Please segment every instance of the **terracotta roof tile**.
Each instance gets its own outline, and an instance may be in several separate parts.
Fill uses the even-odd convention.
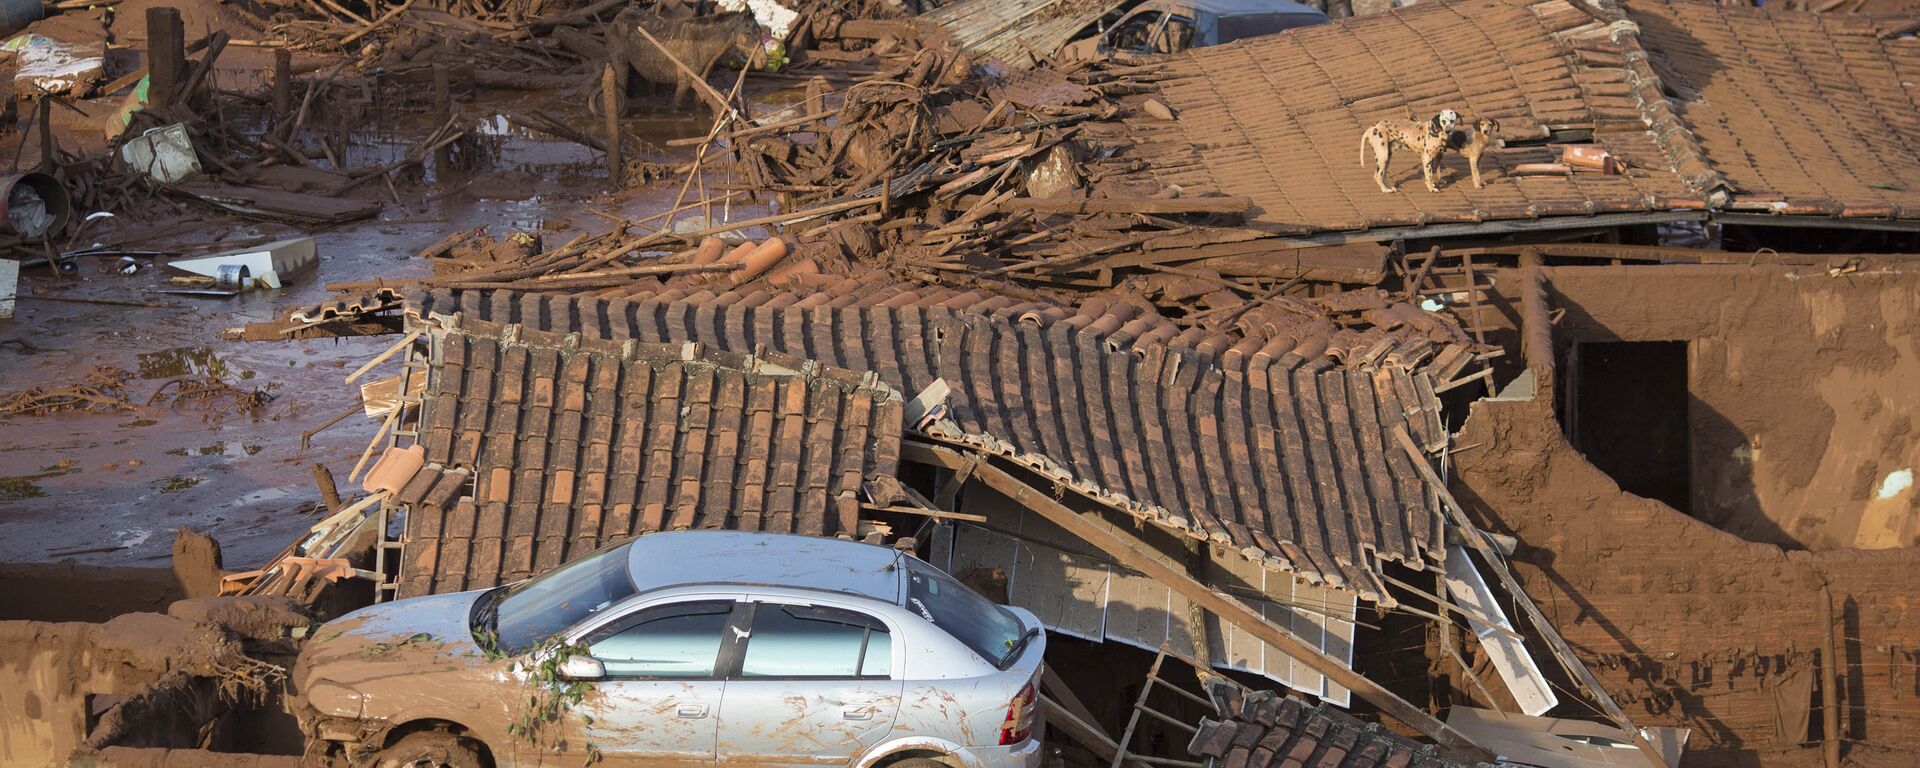
[[[1717,6],[1700,2],[1635,0],[1627,8],[1662,80],[1674,94],[1673,108],[1696,136],[1708,162],[1734,186],[1734,204],[1778,202],[1777,213],[1920,218],[1920,101],[1915,100],[1912,84],[1920,74],[1920,50],[1909,41],[1879,39],[1874,22],[1866,16]]]
[[[453,356],[464,364],[436,367],[423,408],[422,421],[489,424],[458,467],[451,448],[428,448],[430,464],[402,489],[402,501],[412,502],[406,528],[402,596],[489,586],[541,573],[610,540],[660,528],[765,528],[826,536],[855,534],[862,485],[894,474],[900,434],[900,396],[891,388],[858,373],[784,359],[778,363],[673,344],[622,343],[471,320],[434,328],[428,336],[443,361]],[[787,447],[787,482],[769,484],[766,457]],[[537,308],[542,318],[578,323],[568,304],[541,303]],[[521,389],[529,396],[516,402],[483,395]],[[772,409],[774,389],[783,389],[790,406]],[[758,514],[769,506],[782,510],[777,519]],[[794,470],[801,465],[811,471],[802,483]]]
[[[1205,759],[1207,768],[1463,768],[1486,765],[1447,759],[1432,745],[1422,744],[1393,733],[1376,724],[1363,722],[1327,703],[1310,704],[1294,696],[1267,691],[1246,691],[1230,681],[1213,681],[1207,689],[1215,708],[1215,718],[1202,719],[1187,748],[1190,754]]]
[[[497,323],[554,317],[571,324],[549,330],[662,344],[700,343],[817,360],[847,377],[864,366],[904,394],[918,393],[938,377],[953,387],[947,420],[922,431],[1009,457],[1120,509],[1180,532],[1230,545],[1273,568],[1297,569],[1307,579],[1384,600],[1376,560],[1393,560],[1426,569],[1439,561],[1439,515],[1390,433],[1402,423],[1424,440],[1443,434],[1427,378],[1396,367],[1340,367],[1323,355],[1206,354],[1155,343],[1135,347],[1116,337],[1124,323],[1112,316],[1000,316],[923,304],[832,309],[747,304],[699,308],[681,302],[528,295],[509,302],[476,291],[416,294],[409,310],[418,317]],[[886,416],[855,395],[837,399],[797,378],[752,384],[684,374],[670,365],[630,375],[624,383],[625,420],[690,407],[689,417],[616,434],[609,504],[633,503],[638,528],[717,523],[776,530],[842,529],[853,520],[829,498],[871,472],[865,465],[897,461],[897,445],[856,446],[827,428],[881,433]],[[697,516],[704,503],[733,511],[733,520]],[[675,475],[677,466],[703,461],[707,476]],[[744,448],[746,435],[769,435],[762,450]],[[539,484],[545,475],[530,471],[515,482]]]

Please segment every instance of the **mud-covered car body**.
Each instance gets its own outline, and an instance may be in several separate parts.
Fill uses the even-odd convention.
[[[868,768],[906,757],[933,757],[958,768],[1032,768],[1038,763],[1040,723],[1034,703],[1045,639],[1038,620],[1026,611],[994,605],[923,562],[883,547],[801,536],[707,531],[653,534],[589,555],[541,578],[489,590],[422,597],[376,605],[323,625],[303,650],[294,674],[297,713],[308,736],[357,761],[421,729],[444,731],[481,746],[497,766],[550,764],[556,756],[596,754],[605,765],[740,763]],[[532,740],[525,733],[529,706],[573,683],[585,684],[584,694]],[[558,678],[540,669],[560,648],[577,649]],[[564,591],[567,603],[542,604]]]

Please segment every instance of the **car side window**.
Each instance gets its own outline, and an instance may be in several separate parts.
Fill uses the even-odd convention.
[[[1191,19],[1171,14],[1166,17],[1166,23],[1154,32],[1153,49],[1159,53],[1178,53],[1188,50],[1192,45],[1195,27]]]
[[[1150,11],[1138,14],[1124,21],[1114,32],[1110,39],[1112,48],[1119,50],[1145,52],[1150,51],[1150,39],[1165,13]]]
[[[891,674],[891,638],[884,624],[870,616],[842,609],[769,603],[756,605],[740,671],[741,678],[886,678]]]
[[[604,664],[609,677],[675,678],[702,678],[715,676],[726,624],[735,602],[722,600],[679,603],[644,609],[595,632],[584,639],[592,656]]]

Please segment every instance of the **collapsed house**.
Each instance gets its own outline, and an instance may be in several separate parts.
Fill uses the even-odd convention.
[[[767,293],[724,294],[713,302],[569,299],[547,295],[467,291],[409,296],[408,323],[425,334],[422,358],[434,361],[419,407],[427,465],[473,467],[472,499],[438,502],[460,521],[409,511],[402,595],[491,585],[491,578],[430,580],[445,571],[511,578],[535,575],[617,536],[694,526],[860,536],[858,509],[885,510],[904,502],[892,485],[903,432],[1026,468],[1128,517],[1233,554],[1217,566],[1272,600],[1277,615],[1294,605],[1319,608],[1297,618],[1350,645],[1354,600],[1392,601],[1379,570],[1388,561],[1428,570],[1438,566],[1439,512],[1391,435],[1395,425],[1440,440],[1436,400],[1419,392],[1426,379],[1392,363],[1376,371],[1335,369],[1330,358],[1284,360],[1240,354],[1234,368],[1199,352],[1136,343],[1122,330],[1138,306],[1099,316],[958,294],[868,293],[854,307],[769,306]],[[983,516],[970,498],[950,510],[988,522],[946,544],[954,561],[1015,573],[1011,547],[1025,546],[1058,565],[1056,574],[1022,576],[1009,594],[1061,631],[1192,651],[1195,633],[1180,610],[1172,623],[1156,616],[1174,597],[1165,587],[1109,575],[1103,563],[1072,558],[1058,540],[1024,538],[1016,505]],[[797,401],[762,384],[662,381],[625,399],[632,380],[604,373],[587,389],[587,356],[566,348],[567,338],[733,350],[814,360],[795,368],[853,372],[903,392],[935,393],[884,410],[807,402],[808,455],[877,457],[843,471],[790,454],[802,432],[769,407]],[[1268,673],[1258,644],[1240,650],[1235,665]],[[529,364],[510,369],[489,359],[524,343]],[[635,472],[638,457],[653,466],[664,459],[694,476]],[[396,499],[405,505],[436,484],[416,477]],[[675,418],[664,431],[635,429],[651,412]],[[469,327],[513,329],[510,336],[476,340]],[[467,544],[467,518],[505,523],[479,528]],[[677,442],[632,446],[652,432]],[[1269,675],[1288,683],[1292,671],[1283,663]],[[1333,697],[1317,678],[1300,686]],[[623,424],[618,436],[594,424]],[[1141,336],[1165,335],[1137,324]],[[553,370],[564,355],[567,375]]]
[[[398,396],[375,447],[414,452],[418,467],[375,485],[374,514],[406,516],[373,572],[385,597],[473,588],[540,573],[613,538],[675,528],[777,530],[901,542],[1040,615],[1057,634],[1162,651],[1196,665],[1248,672],[1329,702],[1367,706],[1449,747],[1471,746],[1476,723],[1437,722],[1420,706],[1499,709],[1510,734],[1521,717],[1593,706],[1613,734],[1662,760],[1681,735],[1632,723],[1693,729],[1688,759],[1715,765],[1810,761],[1830,743],[1861,762],[1892,754],[1912,641],[1898,577],[1911,553],[1782,552],[1777,546],[1913,546],[1912,493],[1899,487],[1898,423],[1913,406],[1885,396],[1912,366],[1911,338],[1859,330],[1911,326],[1909,258],[1914,220],[1912,152],[1882,158],[1873,146],[1910,146],[1912,34],[1863,18],[1671,3],[1458,0],[1212,49],[1142,66],[1039,70],[968,92],[944,79],[950,60],[916,63],[918,95],[861,102],[900,107],[898,135],[952,153],[911,167],[844,169],[798,137],[869,126],[783,128],[735,138],[751,178],[787,183],[801,219],[773,263],[721,255],[689,235],[614,235],[407,287],[369,286],[295,316],[268,334],[405,333]],[[1497,120],[1507,145],[1487,155],[1483,189],[1449,156],[1440,189],[1381,194],[1350,153],[1371,122],[1449,108]],[[1764,409],[1784,442],[1831,440],[1848,456],[1814,457],[1825,491],[1861,497],[1816,516],[1796,479],[1752,444]],[[1785,380],[1825,398],[1835,417],[1882,425],[1846,435],[1778,415],[1794,395],[1743,396]],[[1011,181],[1057,149],[1080,158],[1084,184],[1057,198]],[[1431,666],[1390,688],[1368,649],[1411,634]],[[1737,341],[1767,312],[1805,313],[1809,351],[1796,340]],[[1754,117],[1785,112],[1833,123],[1817,133]],[[659,265],[620,268],[625,254],[684,247]],[[1837,642],[1821,588],[1857,629]],[[1833,375],[1775,373],[1776,354]],[[1572,148],[1612,158],[1592,170],[1566,161]],[[1593,346],[1681,341],[1679,352]],[[1794,252],[1814,241],[1842,254]],[[1834,382],[1868,372],[1859,391]],[[1416,616],[1407,634],[1381,625]],[[1253,72],[1273,87],[1238,87]],[[1717,409],[1751,409],[1715,424]]]

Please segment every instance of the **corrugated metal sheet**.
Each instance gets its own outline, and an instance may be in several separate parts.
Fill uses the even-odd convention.
[[[1030,67],[1037,58],[1044,58],[1066,42],[1071,35],[1122,4],[1121,0],[964,0],[940,8],[919,17],[922,24],[931,25],[969,53],[1017,67]]]
[[[1033,611],[1053,631],[1097,641],[1113,640],[1153,651],[1165,646],[1175,655],[1195,658],[1192,603],[1156,581],[1090,556],[1072,552],[1045,541],[967,524],[943,528],[933,539],[932,561],[955,574],[975,568],[998,568],[1007,575],[1010,602]],[[1233,573],[1215,573],[1210,582],[1249,585],[1232,591],[1236,597],[1259,609],[1264,616],[1345,663],[1352,664],[1357,603],[1352,593],[1316,587],[1283,572],[1270,572],[1238,557],[1210,565]],[[1349,705],[1351,693],[1299,662],[1223,621],[1208,631],[1208,647],[1217,667],[1253,673],[1342,706]],[[1017,517],[1023,527],[1031,523],[1030,514]]]

